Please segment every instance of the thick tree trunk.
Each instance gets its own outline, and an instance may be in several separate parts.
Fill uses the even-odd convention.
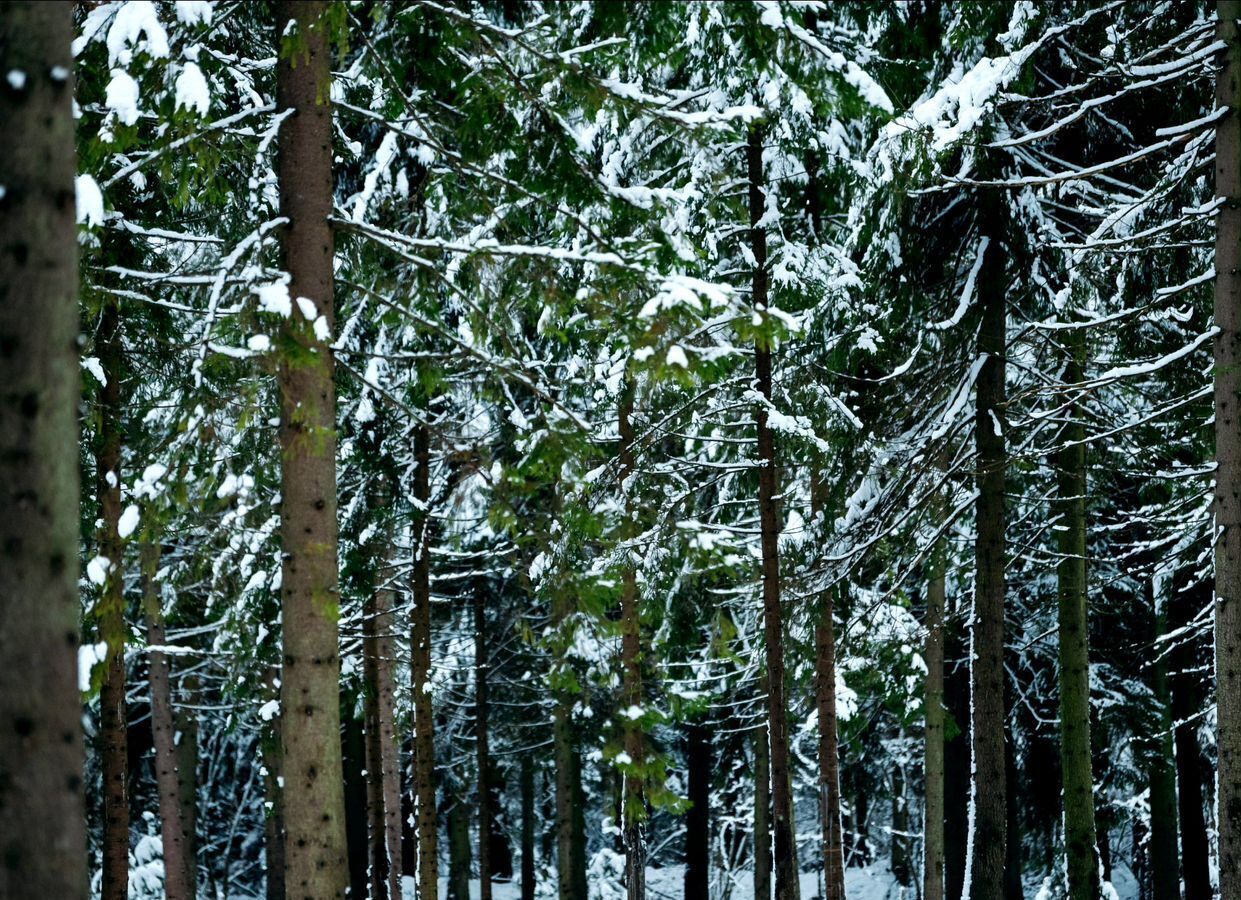
[[[685,871],[683,897],[687,900],[707,900],[709,891],[710,859],[710,787],[713,764],[711,732],[704,722],[690,722],[686,727],[685,750],[690,808],[686,815]]]
[[[470,900],[469,885],[471,867],[470,824],[470,811],[462,789],[459,796],[453,797],[447,815],[447,827],[449,847],[449,873],[447,887],[447,900]]]
[[[1177,828],[1176,781],[1167,654],[1160,651],[1151,669],[1151,689],[1160,710],[1158,734],[1153,738],[1149,773],[1150,801],[1149,867],[1151,875],[1151,900],[1180,900],[1180,884]],[[1146,578],[1147,605],[1154,624],[1152,645],[1159,648],[1157,640],[1166,630],[1163,610],[1156,611],[1153,582]]]
[[[973,781],[974,828],[971,838],[968,880],[970,900],[999,900],[1004,894],[1007,809],[1005,759],[1004,622],[1005,588],[1005,441],[1002,431],[1005,401],[1006,289],[997,224],[997,197],[982,197],[982,214],[990,239],[979,280],[979,294],[983,318],[978,334],[978,353],[985,359],[977,377],[976,445],[978,498],[976,504],[976,585],[972,625],[971,738],[973,753]]]
[[[283,777],[282,755],[281,718],[278,714],[269,719],[260,738],[264,770],[264,792],[266,800],[265,833],[266,880],[266,900],[286,900],[285,882],[283,876],[285,869],[285,831],[283,790],[281,786]],[[278,699],[279,693],[280,669],[270,665],[265,672],[264,682],[268,699]]]
[[[183,775],[179,770],[175,723],[172,700],[170,659],[163,651],[152,649],[166,644],[164,620],[157,578],[160,555],[159,545],[148,538],[141,545],[141,561],[144,617],[146,621],[149,650],[149,676],[151,715],[161,829],[162,855],[165,870],[164,887],[167,900],[193,900],[195,893],[195,866],[189,852],[192,842],[189,837],[186,817],[182,809]]]
[[[194,707],[198,702],[198,676],[191,674],[184,674],[181,681],[183,705],[174,710],[174,739],[180,790],[180,808],[183,821],[183,849],[188,865],[188,875],[191,885],[196,885],[198,876],[196,827],[197,823],[198,711]]]
[[[478,812],[478,845],[477,856],[480,885],[480,900],[492,900],[491,867],[492,819],[489,731],[489,700],[488,691],[489,669],[487,643],[486,611],[482,589],[476,587],[473,602],[473,612],[475,639],[475,706]]]
[[[816,702],[819,726],[819,787],[823,836],[825,900],[845,900],[844,866],[836,698],[836,657],[834,623],[834,600],[837,587],[833,586],[824,593],[815,633],[816,645]]]
[[[521,816],[521,900],[534,900],[536,887],[535,842],[534,766],[531,753],[522,754],[520,776]]]
[[[755,412],[759,463],[759,504],[762,557],[762,586],[766,658],[771,789],[776,900],[799,900],[800,891],[790,770],[778,540],[781,529],[777,495],[778,472],[773,433],[768,423],[768,405],[773,397],[771,343],[761,336],[755,342],[756,386],[762,399]],[[765,212],[766,202],[762,128],[755,126],[750,129],[747,151],[749,185],[750,245],[755,262],[752,281],[752,305],[767,324],[767,245],[765,229],[759,224]]]
[[[770,764],[768,731],[767,722],[763,721],[753,732],[754,778],[754,818],[753,841],[754,862],[753,875],[754,897],[763,900],[770,900],[772,883],[772,854],[770,825],[771,809]],[[767,679],[764,675],[760,681],[760,693],[765,696],[767,692]]]
[[[284,325],[278,379],[281,407],[282,508],[281,512],[283,661],[281,692],[284,791],[286,891],[297,900],[340,897],[349,883],[339,713],[340,670],[338,625],[339,611],[334,360],[328,343],[319,339],[300,301],[307,297],[332,332],[334,317],[333,238],[329,223],[333,200],[330,64],[325,3],[280,1],[275,6],[276,41],[283,47],[276,68],[277,108],[293,112],[280,128],[278,162],[281,214],[288,219],[283,241],[284,268],[290,275],[289,293],[299,301]]]
[[[102,900],[128,900],[129,826],[128,768],[128,737],[125,652],[126,639],[123,556],[124,543],[118,531],[121,512],[122,405],[120,386],[123,377],[123,351],[121,343],[119,309],[115,297],[105,302],[97,336],[97,348],[107,383],[100,392],[99,441],[96,453],[96,488],[100,506],[98,554],[109,563],[97,612],[100,636],[107,646],[101,693],[101,740],[104,805]]]
[[[414,527],[413,605],[411,613],[411,676],[412,680],[414,793],[418,860],[418,888],[420,900],[435,900],[438,890],[438,827],[436,797],[434,724],[430,677],[431,663],[430,520],[430,434],[426,424],[418,424],[414,436],[415,469],[414,476],[414,498],[418,507]]]
[[[366,708],[370,880],[371,900],[401,900],[401,800],[399,748],[396,735],[395,662],[392,636],[396,628],[393,591],[385,585],[375,585],[364,599],[364,677],[367,683]]]
[[[582,794],[580,756],[576,746],[572,717],[573,697],[563,690],[557,690],[553,712],[553,738],[555,762],[555,830],[557,858],[558,897],[562,900],[575,900],[586,895],[586,871],[583,798]],[[553,601],[553,620],[557,626],[571,613],[568,599],[562,596]]]
[[[1067,410],[1068,421],[1060,433],[1062,448],[1056,453],[1058,538],[1060,558],[1058,566],[1060,733],[1067,874],[1070,900],[1097,900],[1101,890],[1097,853],[1091,752],[1087,607],[1087,529],[1085,504],[1087,484],[1085,430],[1076,401]],[[1070,356],[1064,372],[1064,383],[1072,385],[1084,381],[1085,340],[1082,329],[1068,331],[1065,343]]]
[[[945,580],[945,542],[940,538],[930,550],[927,561],[926,627],[927,633],[924,650],[926,669],[924,700],[925,719],[924,760],[925,801],[924,810],[924,858],[922,900],[945,900],[945,751],[944,664],[945,660],[944,627],[946,589]],[[937,507],[942,516],[943,506],[941,502]]]
[[[77,236],[74,207],[74,132],[70,44],[73,37],[72,5],[64,3],[11,2],[0,14],[0,62],[4,71],[24,73],[24,86],[0,92],[0,156],[4,161],[4,207],[0,223],[0,544],[5,548],[0,573],[0,655],[9,674],[0,695],[0,878],[0,896],[14,900],[83,900],[87,895],[87,861],[82,773],[84,761],[77,682],[79,489],[77,407],[79,401]]]
[[[628,714],[630,710],[642,710],[643,688],[641,668],[641,629],[636,570],[630,560],[622,567],[621,618],[623,681],[622,686],[624,717],[624,751],[631,761],[628,766],[643,767],[645,763],[644,730],[640,720]],[[646,814],[643,776],[622,766],[620,770],[624,783],[621,804],[621,820],[626,862],[627,900],[644,900],[646,863],[644,825]],[[634,467],[632,412],[634,400],[634,384],[626,379],[619,406],[619,434],[620,484],[625,496],[626,523],[621,535],[627,539],[638,533],[630,490]]]
[[[1216,471],[1214,515],[1217,538],[1215,545],[1215,629],[1217,700],[1219,883],[1221,898],[1241,898],[1241,417],[1237,408],[1241,398],[1241,38],[1238,31],[1241,1],[1223,0],[1217,4],[1217,38],[1226,44],[1216,86],[1216,106],[1232,110],[1216,124],[1216,195],[1226,200],[1218,211],[1215,256],[1214,318],[1218,332],[1214,340]]]

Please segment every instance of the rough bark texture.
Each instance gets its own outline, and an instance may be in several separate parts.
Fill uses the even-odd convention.
[[[767,406],[772,398],[772,356],[770,342],[760,337],[755,344],[756,386],[763,399],[755,412],[759,463],[759,505],[762,558],[762,588],[767,680],[768,716],[776,900],[799,900],[800,890],[795,838],[789,750],[778,539],[781,527],[777,495],[778,472],[773,432],[768,424]],[[765,177],[763,163],[763,131],[752,126],[746,148],[749,181],[750,245],[755,262],[752,283],[752,305],[766,319],[768,276],[766,230],[758,224],[765,213]]]
[[[641,708],[643,701],[641,662],[641,629],[636,576],[636,570],[630,561],[622,568],[621,618],[623,679],[622,684],[622,709]],[[645,840],[643,824],[646,817],[643,775],[622,771],[624,782],[621,815],[626,864],[627,900],[642,900],[645,896]],[[637,533],[633,507],[629,491],[629,481],[634,473],[633,432],[632,419],[634,396],[633,384],[627,381],[623,387],[619,410],[619,437],[620,482],[625,493],[626,525],[622,531],[623,538],[628,538]],[[624,720],[624,751],[630,758],[632,766],[642,767],[645,761],[644,734],[641,722],[626,716]]]
[[[686,815],[684,900],[707,900],[709,891],[710,857],[710,789],[713,760],[710,729],[704,722],[691,722],[686,727],[686,755],[688,786],[688,799],[691,805]]]
[[[401,811],[399,749],[396,735],[395,662],[392,636],[396,628],[393,591],[383,584],[374,587],[365,598],[364,621],[364,677],[367,683],[366,704],[370,886],[372,900],[396,900],[400,899]]]
[[[414,497],[419,506],[414,532],[413,603],[411,614],[411,667],[413,710],[413,777],[418,867],[417,881],[420,900],[435,900],[438,889],[438,827],[436,799],[434,723],[430,679],[431,656],[430,531],[430,435],[426,424],[420,424],[415,428],[414,443],[415,466],[414,479]]]
[[[170,660],[164,652],[153,648],[149,652],[149,677],[151,715],[161,829],[162,855],[165,870],[164,887],[167,900],[192,900],[195,894],[195,865],[189,854],[193,844],[187,828],[187,818],[182,808],[183,788],[176,743],[176,727],[173,709]],[[149,647],[156,648],[166,644],[164,618],[157,579],[160,554],[159,544],[147,539],[141,546],[141,569],[143,588],[143,607]]]
[[[99,556],[109,561],[97,612],[99,636],[107,644],[100,698],[101,718],[100,732],[104,811],[102,882],[102,900],[128,900],[129,826],[128,769],[128,737],[125,652],[126,640],[123,555],[124,543],[119,534],[121,508],[122,404],[120,386],[124,375],[118,302],[113,298],[105,303],[97,336],[97,353],[107,381],[99,396],[99,431],[96,452],[96,488],[100,511],[100,527],[97,540]]]
[[[338,642],[339,611],[334,363],[329,345],[318,338],[296,302],[294,314],[284,322],[278,380],[281,408],[282,507],[281,511],[283,659],[281,691],[284,793],[286,890],[291,899],[342,897],[348,883],[339,706],[340,666]],[[278,174],[281,214],[288,218],[282,250],[292,298],[308,298],[333,330],[333,238],[328,220],[332,207],[332,118],[329,105],[330,63],[323,2],[285,2],[276,3],[276,37],[282,48],[276,70],[277,109],[292,111],[279,133]],[[282,40],[291,21],[297,24]]]
[[[945,556],[944,542],[941,538],[930,551],[927,562],[926,626],[927,634],[924,650],[926,669],[924,701],[925,716],[924,759],[923,763],[925,787],[924,818],[924,850],[922,900],[945,900],[945,742],[944,676]]]
[[[68,3],[11,2],[0,12],[0,61],[5,72],[24,71],[27,81],[22,89],[0,89],[0,156],[4,161],[5,194],[0,204],[0,557],[0,657],[11,674],[0,693],[0,893],[11,900],[83,900],[87,895],[87,861],[82,773],[84,761],[77,682],[79,488],[76,409],[79,397],[77,277],[71,60],[72,8]],[[53,66],[66,75],[54,78]]]
[[[481,589],[476,589],[473,601],[473,611],[475,638],[475,718],[478,779],[478,838],[477,861],[480,884],[480,900],[492,900],[491,869],[492,815],[490,769],[488,676],[489,672],[485,602]]]
[[[1215,547],[1215,631],[1218,720],[1218,795],[1219,885],[1222,898],[1241,898],[1241,415],[1237,406],[1241,400],[1241,38],[1238,31],[1241,1],[1223,0],[1217,4],[1217,38],[1227,43],[1217,78],[1216,105],[1232,110],[1216,124],[1216,195],[1226,200],[1218,212],[1215,254],[1214,318],[1218,332],[1214,340],[1216,471],[1214,515],[1218,538]]]
[[[1060,744],[1062,765],[1065,842],[1070,900],[1094,900],[1101,894],[1097,853],[1091,752],[1087,607],[1087,531],[1085,503],[1087,486],[1085,430],[1077,403],[1072,403],[1066,412],[1069,420],[1061,431],[1062,448],[1056,453],[1057,497],[1055,505],[1058,522],[1058,598]],[[1085,341],[1082,330],[1068,331],[1065,342],[1070,357],[1064,371],[1065,384],[1077,384],[1084,380]]]
[[[535,847],[534,774],[533,759],[529,753],[524,753],[521,759],[520,784],[521,806],[521,900],[534,900],[536,883]]]
[[[977,379],[975,438],[977,454],[976,553],[976,583],[972,628],[972,706],[971,739],[973,751],[975,825],[972,837],[969,883],[972,900],[997,900],[1004,895],[1007,803],[1006,798],[1004,673],[1005,517],[1005,444],[1002,428],[1005,398],[1006,304],[1003,262],[997,233],[996,197],[982,197],[983,227],[991,233],[979,280],[979,298],[983,312],[978,337],[978,353],[985,358]]]
[[[771,809],[770,764],[768,730],[766,722],[762,722],[753,732],[754,773],[753,882],[755,898],[768,900],[771,896],[772,856],[770,824]],[[764,675],[760,680],[759,693],[765,696],[767,692],[767,679]]]
[[[824,900],[845,900],[843,841],[841,809],[837,712],[836,703],[836,655],[834,621],[835,593],[837,589],[834,585],[824,594],[815,633],[816,647],[815,693],[819,727],[819,788],[823,834]]]

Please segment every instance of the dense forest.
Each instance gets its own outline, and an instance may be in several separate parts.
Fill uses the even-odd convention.
[[[1241,900],[1241,0],[757,0],[640,2],[561,0],[4,2],[0,11],[0,892],[2,900],[441,900],[897,900]]]

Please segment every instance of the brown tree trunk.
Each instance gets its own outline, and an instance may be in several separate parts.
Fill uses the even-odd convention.
[[[470,900],[469,885],[471,869],[471,851],[469,830],[470,818],[470,811],[465,799],[464,785],[460,787],[460,793],[456,796],[450,796],[453,792],[450,787],[446,787],[446,792],[450,793],[449,806],[447,813],[447,834],[449,846],[449,872],[447,882],[447,900]]]
[[[632,762],[619,768],[624,781],[621,816],[626,862],[627,900],[645,900],[645,840],[643,824],[646,817],[642,770],[645,760],[644,733],[641,721],[626,713],[624,717],[624,751]],[[627,560],[622,569],[621,618],[623,679],[622,688],[622,705],[627,710],[642,709],[643,693],[641,666],[641,626],[635,567]],[[634,400],[634,385],[628,378],[623,386],[619,408],[620,464],[620,485],[624,495],[626,523],[621,533],[626,540],[637,533],[631,494],[634,466],[632,413]],[[630,766],[639,768],[631,772]]]
[[[0,697],[0,897],[12,900],[83,900],[87,895],[87,859],[82,775],[84,759],[77,685],[79,488],[77,407],[79,400],[77,234],[74,207],[74,132],[70,44],[73,37],[72,6],[67,3],[11,2],[0,12],[0,63],[6,73],[24,73],[24,86],[0,92],[0,156],[4,161],[4,205],[0,220],[0,542],[5,557],[0,569],[0,655],[8,673]]]
[[[824,593],[816,630],[816,701],[819,725],[819,784],[823,838],[825,900],[845,900],[843,843],[840,790],[837,711],[836,706],[836,658],[834,624],[834,600],[837,589],[834,585]]]
[[[123,556],[124,543],[119,533],[121,497],[122,416],[120,386],[124,374],[118,302],[113,298],[105,302],[97,336],[97,353],[107,381],[100,393],[99,440],[96,455],[96,487],[100,508],[98,553],[108,564],[97,612],[100,636],[107,646],[101,696],[101,729],[104,806],[102,900],[128,900],[129,829],[128,754],[125,648],[126,639]]]
[[[438,827],[436,799],[434,723],[430,680],[431,656],[430,533],[430,434],[426,424],[418,424],[414,436],[415,471],[414,476],[414,498],[419,507],[415,517],[414,543],[413,607],[411,613],[411,669],[413,706],[414,792],[418,859],[418,888],[420,900],[435,900],[438,889]]]
[[[1241,417],[1237,414],[1241,393],[1241,111],[1241,38],[1238,31],[1241,3],[1236,0],[1220,0],[1217,5],[1216,38],[1226,43],[1216,85],[1216,106],[1230,110],[1216,125],[1216,196],[1226,200],[1218,211],[1215,256],[1214,318],[1218,332],[1214,340],[1216,471],[1214,512],[1217,537],[1215,545],[1215,630],[1217,697],[1219,880],[1220,896],[1230,900],[1241,896]]]
[[[492,823],[489,732],[488,728],[489,708],[488,685],[489,667],[487,646],[486,611],[482,589],[476,588],[473,600],[473,611],[475,638],[475,691],[476,747],[478,775],[478,842],[477,857],[480,885],[480,900],[492,900],[491,868],[490,858]]]
[[[772,359],[770,339],[760,336],[755,342],[756,382],[762,400],[755,411],[759,466],[759,504],[762,557],[762,585],[768,695],[768,717],[776,900],[799,900],[800,889],[791,783],[778,546],[780,523],[777,495],[778,472],[773,434],[768,424],[768,406],[772,398]],[[765,229],[758,224],[765,212],[765,177],[762,158],[763,130],[756,126],[750,128],[747,153],[749,183],[750,243],[755,262],[752,283],[752,305],[767,325],[767,245]]]
[[[340,897],[349,885],[340,725],[339,598],[334,362],[329,344],[318,338],[300,303],[284,323],[278,380],[281,406],[282,507],[281,511],[283,659],[281,691],[284,790],[286,892],[299,900]],[[334,319],[333,236],[328,222],[333,203],[331,79],[325,3],[280,1],[275,6],[276,42],[282,46],[276,69],[277,108],[293,112],[282,124],[279,137],[278,170],[281,214],[288,219],[283,240],[283,266],[290,276],[289,296],[309,299],[332,332]]]
[[[261,744],[264,770],[264,789],[267,805],[265,820],[266,900],[286,900],[285,882],[283,876],[285,869],[285,836],[284,805],[282,783],[282,759],[281,718],[277,714],[267,722],[260,740]],[[269,666],[264,675],[265,695],[268,699],[279,699],[280,669],[275,666]]]
[[[157,578],[161,547],[149,537],[141,545],[141,569],[143,589],[143,605],[149,648],[149,676],[151,715],[161,828],[162,856],[165,870],[164,887],[167,900],[193,900],[195,893],[195,866],[188,852],[193,842],[189,839],[186,817],[182,809],[183,787],[176,745],[176,731],[172,700],[170,659],[163,651],[155,649],[166,644],[164,619]]]
[[[686,759],[688,786],[688,799],[691,805],[686,816],[685,872],[683,897],[687,900],[708,900],[710,871],[710,783],[713,766],[711,732],[704,722],[691,722],[686,727]]]
[[[364,600],[364,675],[367,685],[365,698],[366,706],[370,887],[372,900],[400,900],[401,810],[399,749],[396,737],[395,662],[392,636],[396,627],[392,589],[382,584],[373,587]]]
[[[1005,440],[1002,433],[1005,399],[1006,302],[1003,263],[998,232],[998,199],[989,195],[981,199],[983,227],[990,238],[978,284],[983,319],[978,334],[978,352],[985,358],[977,379],[976,445],[978,497],[976,503],[976,580],[972,632],[972,723],[974,821],[969,879],[971,900],[997,900],[1004,896],[1007,806],[1005,749],[1004,634],[1005,578]]]
[[[945,657],[944,634],[945,599],[945,542],[940,538],[931,549],[927,561],[926,637],[924,659],[927,668],[924,699],[925,718],[924,771],[925,782],[923,900],[945,900],[945,742],[944,671]],[[937,503],[936,508],[942,516],[944,503]]]
[[[196,829],[197,818],[198,720],[198,711],[192,707],[198,703],[198,677],[187,673],[181,681],[183,701],[182,707],[174,710],[174,734],[180,790],[179,802],[183,824],[183,849],[188,867],[188,877],[196,892],[198,870]]]
[[[527,752],[522,755],[520,777],[521,815],[521,900],[534,900],[536,886],[534,796],[534,768],[532,756]]]
[[[770,900],[772,865],[770,822],[771,811],[770,760],[767,722],[765,720],[753,731],[754,775],[754,826],[753,841],[754,863],[753,875],[754,897],[763,900]],[[759,691],[765,696],[767,692],[767,679],[765,675],[760,678]]]

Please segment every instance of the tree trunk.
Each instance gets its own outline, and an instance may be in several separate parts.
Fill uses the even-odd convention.
[[[704,722],[692,722],[686,725],[686,760],[690,808],[686,816],[685,870],[683,897],[687,900],[708,900],[710,867],[710,789],[713,760],[710,729]]]
[[[627,900],[644,900],[646,869],[644,823],[646,817],[643,768],[645,763],[644,730],[640,719],[627,714],[624,718],[624,751],[632,762],[618,768],[624,783],[621,804],[621,821],[626,861]],[[625,549],[626,559],[622,569],[621,616],[623,687],[622,705],[626,710],[643,709],[643,691],[641,664],[641,626],[636,574],[631,550]],[[632,415],[635,389],[631,380],[625,379],[619,406],[619,435],[620,483],[624,498],[626,521],[621,536],[627,540],[638,533],[631,495],[634,466]]]
[[[384,584],[373,585],[364,600],[364,677],[367,683],[366,708],[370,880],[371,900],[401,900],[401,800],[399,748],[396,737],[395,662],[392,636],[396,631],[393,591]]]
[[[176,766],[179,778],[180,808],[183,821],[183,849],[187,863],[189,881],[196,892],[198,868],[196,827],[197,823],[198,713],[194,707],[198,702],[198,676],[191,674],[184,674],[181,681],[183,706],[174,710],[174,742],[177,761]]]
[[[1151,900],[1180,900],[1180,885],[1177,828],[1176,788],[1171,706],[1167,656],[1156,641],[1166,630],[1163,610],[1156,611],[1153,582],[1146,578],[1147,605],[1154,623],[1152,644],[1157,648],[1157,657],[1151,669],[1151,689],[1160,710],[1158,735],[1152,741],[1149,775],[1150,787],[1150,804],[1149,867],[1151,875]]]
[[[755,341],[756,385],[762,399],[755,412],[759,463],[759,504],[762,557],[762,585],[767,678],[768,714],[776,900],[799,900],[799,872],[797,862],[789,751],[778,545],[781,527],[777,496],[778,473],[773,434],[768,424],[768,406],[773,398],[771,340],[761,335]],[[752,283],[752,304],[767,326],[767,246],[765,229],[759,224],[764,214],[766,201],[762,129],[754,125],[750,130],[747,151],[751,250],[755,261]]]
[[[365,897],[369,882],[368,799],[369,792],[366,773],[366,739],[363,720],[355,715],[355,697],[342,691],[341,705],[342,731],[341,738],[346,817],[346,839],[350,889],[349,897]]]
[[[447,826],[449,845],[449,874],[447,888],[447,900],[470,900],[469,885],[471,867],[470,826],[470,811],[461,790],[459,795],[452,798],[447,817]]]
[[[913,886],[913,879],[909,839],[909,818],[907,800],[907,779],[903,762],[895,761],[891,767],[891,798],[892,804],[891,821],[890,862],[894,880],[902,892]]]
[[[123,349],[121,344],[119,307],[114,297],[105,302],[97,336],[97,350],[107,383],[100,392],[99,441],[96,454],[97,474],[96,488],[100,507],[98,553],[108,564],[97,612],[100,636],[107,646],[100,702],[104,808],[102,900],[128,900],[129,828],[128,759],[125,647],[126,640],[123,557],[124,543],[118,531],[121,509],[122,405],[120,386],[123,375]]]
[[[1204,701],[1203,692],[1196,671],[1200,661],[1193,640],[1182,635],[1170,655],[1170,684],[1173,718],[1175,722],[1174,741],[1177,772],[1178,816],[1180,824],[1181,857],[1184,900],[1210,900],[1213,894],[1209,874],[1210,851],[1204,812],[1203,782],[1204,776],[1196,723]],[[1209,585],[1204,584],[1174,591],[1169,604],[1169,629],[1175,631],[1187,627],[1205,603]]]
[[[1005,398],[1006,304],[1004,273],[997,224],[999,199],[989,195],[982,197],[983,228],[991,233],[979,281],[982,321],[978,334],[978,350],[984,361],[977,379],[976,449],[978,497],[976,503],[976,587],[973,612],[971,680],[974,830],[970,838],[969,889],[970,900],[997,900],[1004,895],[1007,803],[1006,795],[1004,666],[1005,544],[1005,441],[1002,432]]]
[[[0,93],[0,155],[4,160],[4,211],[0,218],[0,540],[5,556],[0,574],[0,657],[9,673],[0,698],[0,859],[0,896],[17,900],[83,900],[88,895],[80,699],[77,689],[79,485],[77,407],[79,401],[77,236],[74,199],[74,131],[70,44],[73,37],[72,5],[13,1],[0,14],[0,61],[5,71],[25,73],[25,86]]]
[[[489,669],[487,645],[486,612],[482,589],[476,587],[473,600],[473,611],[475,638],[475,698],[478,812],[478,847],[477,854],[480,885],[480,900],[492,900],[491,869],[492,816],[491,795],[489,731],[489,702],[488,691]]]
[[[1087,604],[1087,528],[1085,503],[1087,487],[1085,429],[1076,401],[1066,411],[1069,420],[1061,431],[1062,448],[1056,453],[1058,541],[1060,558],[1058,565],[1059,684],[1060,733],[1067,874],[1070,900],[1097,900],[1101,890],[1097,852],[1091,752]],[[1070,356],[1064,372],[1064,383],[1071,385],[1083,382],[1086,347],[1082,329],[1067,331],[1066,348]]]
[[[574,900],[585,896],[586,870],[580,758],[576,747],[572,718],[573,697],[568,692],[557,689],[553,711],[553,737],[555,761],[555,829],[557,856],[558,897],[562,900]],[[560,596],[553,603],[553,621],[558,627],[567,617],[571,609],[567,598]]]
[[[265,833],[266,881],[266,900],[286,900],[284,875],[285,867],[285,843],[286,837],[284,817],[283,780],[281,724],[281,717],[277,715],[268,720],[260,739],[265,772],[264,779],[264,789],[266,800]],[[274,665],[266,669],[264,681],[268,699],[279,698],[280,669]]]
[[[161,828],[162,856],[165,871],[164,888],[167,900],[193,900],[195,893],[195,867],[188,853],[190,845],[186,817],[182,809],[183,788],[176,745],[176,735],[172,699],[170,660],[163,651],[152,649],[166,644],[164,619],[156,576],[160,557],[160,546],[148,537],[141,545],[141,560],[144,616],[146,620],[149,650],[149,676],[151,715]]]
[[[1218,332],[1214,340],[1216,471],[1215,488],[1215,630],[1217,697],[1219,884],[1221,898],[1241,897],[1241,417],[1237,414],[1241,391],[1241,113],[1241,37],[1238,32],[1241,2],[1222,0],[1217,5],[1216,38],[1227,43],[1216,85],[1216,106],[1231,111],[1216,123],[1216,195],[1226,200],[1218,211],[1215,254],[1214,318]]]
[[[528,752],[522,755],[520,777],[521,815],[521,900],[534,900],[536,887],[534,785],[534,768],[532,755]]]
[[[298,898],[334,898],[343,895],[348,883],[339,711],[340,668],[338,630],[339,609],[334,362],[329,344],[318,338],[300,303],[284,324],[278,379],[281,407],[282,507],[281,511],[283,660],[281,691],[287,893]],[[293,112],[280,128],[278,162],[281,214],[288,219],[283,241],[284,269],[290,274],[289,296],[309,299],[333,331],[333,238],[329,223],[333,200],[330,62],[323,1],[276,3],[276,41],[283,45],[276,67],[277,108]]]
[[[945,545],[941,537],[930,550],[927,561],[926,627],[927,631],[924,653],[926,672],[924,700],[925,722],[924,765],[925,796],[924,817],[924,857],[922,900],[945,900],[945,792],[944,625],[946,588],[945,579]],[[935,505],[942,519],[944,503]]]
[[[957,628],[945,632],[945,707],[959,727],[958,732],[950,739],[945,737],[944,774],[945,834],[945,896],[951,900],[963,897],[966,893],[968,858],[969,820],[971,749],[967,725],[970,719],[969,695],[970,691],[970,675],[965,652],[966,643]],[[950,667],[947,660],[954,661]]]
[[[770,824],[771,806],[770,761],[767,722],[763,721],[753,732],[754,774],[754,830],[753,839],[754,867],[753,871],[754,897],[758,900],[771,900],[772,858]],[[767,679],[765,675],[760,680],[759,692],[765,696],[767,692]]]
[[[816,643],[816,676],[815,685],[819,732],[819,786],[823,839],[825,900],[845,900],[845,890],[836,697],[836,658],[834,624],[834,600],[837,587],[833,586],[824,593],[815,635]]]
[[[431,660],[430,525],[430,434],[426,424],[418,424],[414,436],[415,469],[414,476],[414,498],[418,507],[415,520],[414,545],[413,607],[411,613],[411,674],[412,678],[414,791],[418,860],[418,895],[421,900],[435,900],[438,890],[438,830],[436,798],[434,725],[430,678]]]

